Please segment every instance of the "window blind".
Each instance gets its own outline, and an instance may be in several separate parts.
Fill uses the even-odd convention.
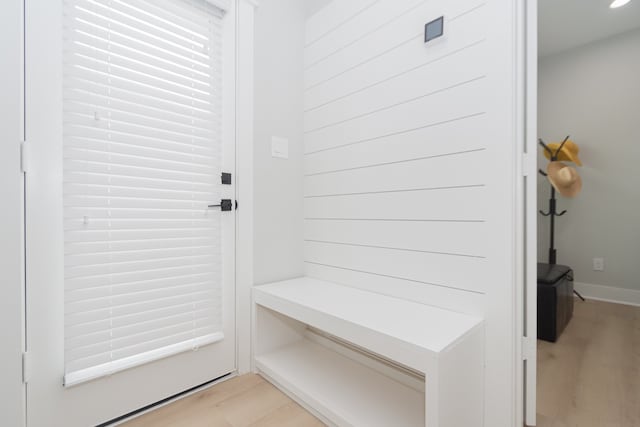
[[[207,204],[220,199],[221,117],[221,46],[223,11],[208,2],[192,0],[64,0],[64,101],[64,169],[65,386],[70,386],[191,349],[222,339],[221,251],[220,211],[207,209]]]

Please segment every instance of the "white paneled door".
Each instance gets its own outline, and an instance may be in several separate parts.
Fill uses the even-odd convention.
[[[25,6],[26,236],[27,423],[29,427],[97,426],[236,370],[235,309],[235,244],[234,11],[228,3],[197,0],[26,0]]]

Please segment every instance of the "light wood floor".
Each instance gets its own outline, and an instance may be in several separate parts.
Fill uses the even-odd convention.
[[[245,375],[227,381],[141,416],[121,425],[128,427],[323,427],[322,423],[289,398],[259,376],[255,375]]]
[[[640,308],[593,301],[581,302],[576,299],[573,318],[556,344],[538,341],[538,427],[640,427]]]
[[[640,427],[640,308],[590,301],[584,303],[576,301],[574,317],[556,344],[538,341],[538,427]],[[246,375],[223,383],[128,422],[123,426],[130,427],[319,427],[323,424],[278,390],[257,375]]]

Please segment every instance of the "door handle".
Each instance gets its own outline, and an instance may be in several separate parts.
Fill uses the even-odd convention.
[[[233,202],[229,199],[221,199],[220,204],[212,205],[208,205],[209,208],[212,208],[219,207],[221,211],[231,211],[233,207]]]

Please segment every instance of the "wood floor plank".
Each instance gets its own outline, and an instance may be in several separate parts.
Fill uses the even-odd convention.
[[[214,417],[221,427],[232,426],[222,422],[222,412],[216,409],[217,405],[236,396],[241,395],[261,384],[267,383],[262,378],[256,375],[246,375],[222,382],[212,387],[146,414],[125,424],[126,427],[145,427],[149,426],[160,427],[170,427],[184,425],[188,422],[195,426],[207,426],[216,424],[197,424],[200,415],[204,418]]]
[[[223,402],[217,408],[224,413],[227,420],[235,427],[247,427],[282,407],[291,402],[289,398],[271,385],[265,382],[260,384],[248,391]]]
[[[574,317],[556,343],[538,341],[538,399],[539,427],[640,427],[640,307],[629,306],[593,301],[581,302],[576,300]]]
[[[314,427],[325,425],[284,394],[268,383],[260,376],[251,374],[238,377],[222,382],[214,386],[142,415],[123,424],[124,427]]]
[[[326,426],[312,415],[304,410],[296,403],[290,403],[279,408],[249,426],[252,427],[298,427],[302,426],[307,427],[321,427]]]

